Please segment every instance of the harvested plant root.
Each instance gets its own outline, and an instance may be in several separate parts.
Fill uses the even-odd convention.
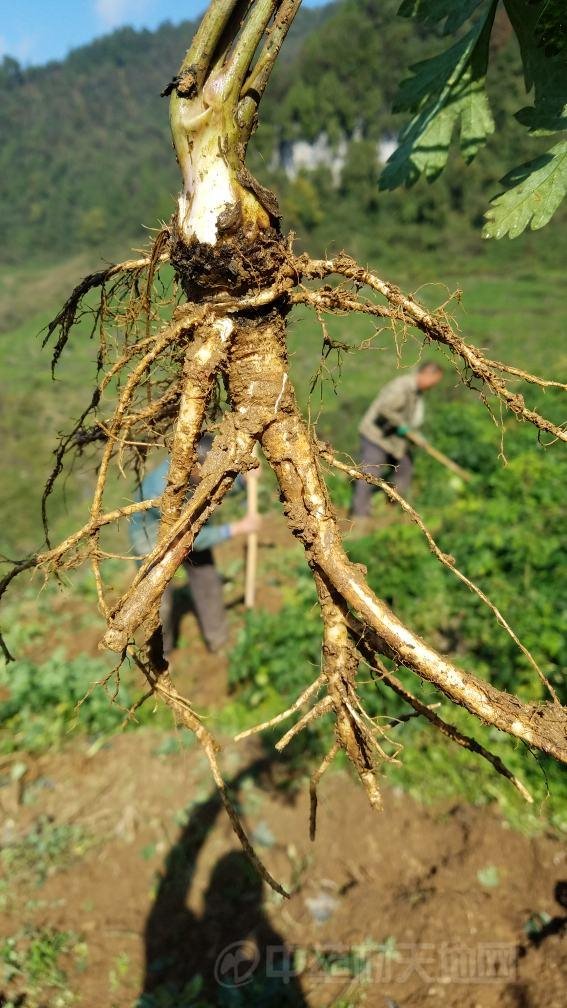
[[[286,342],[286,315],[298,303],[312,307],[316,314],[358,312],[385,320],[394,331],[416,329],[424,340],[442,345],[463,368],[464,382],[474,377],[482,383],[482,398],[493,396],[516,416],[556,439],[567,440],[567,432],[530,408],[507,384],[516,377],[543,386],[558,385],[488,358],[460,337],[442,310],[431,312],[345,255],[318,261],[294,255],[291,241],[281,236],[276,198],[257,183],[244,166],[245,150],[270,71],[300,0],[256,0],[246,8],[226,0],[213,0],[178,75],[169,86],[173,135],[184,186],[173,222],[160,231],[147,257],[119,264],[83,280],[49,327],[48,336],[55,334],[54,366],[63,352],[73,325],[90,310],[100,338],[97,386],[78,423],[59,444],[43,507],[70,454],[101,446],[95,490],[87,523],[58,546],[46,548],[13,567],[0,584],[0,595],[19,572],[35,568],[50,576],[90,560],[106,625],[103,645],[123,658],[134,657],[152,695],[159,695],[180,723],[194,731],[206,754],[235,832],[264,878],[279,892],[285,892],[257,860],[223,783],[217,760],[218,745],[189,703],[175,689],[162,651],[159,601],[199,531],[229,490],[236,476],[255,466],[254,449],[258,443],[277,478],[283,509],[294,535],[303,545],[316,585],[324,625],[321,675],[286,712],[240,737],[272,726],[297,713],[300,718],[278,742],[278,750],[318,717],[333,717],[336,741],[311,779],[311,832],[314,836],[318,781],[340,749],[346,754],[373,807],[381,807],[377,770],[384,762],[396,760],[400,748],[363,709],[355,683],[361,659],[412,709],[457,743],[490,761],[529,801],[530,795],[498,758],[439,718],[383,665],[380,655],[407,669],[483,721],[567,763],[567,713],[546,681],[552,702],[530,705],[455,667],[402,624],[368,586],[362,569],[348,560],[322,473],[322,461],[337,466],[360,479],[357,469],[338,462],[332,447],[320,444],[300,413],[289,372]],[[163,512],[159,539],[120,601],[109,601],[101,567],[100,531],[138,511],[158,504]],[[143,470],[149,451],[166,445],[171,460],[167,487],[161,499],[104,511],[104,498],[111,468]],[[204,422],[215,410],[222,387],[228,401],[196,488],[187,501],[188,484]],[[544,677],[497,609],[437,546],[417,513],[394,492],[387,490],[422,529],[434,554],[482,599]],[[159,273],[165,263],[175,268],[174,292],[167,294]],[[101,296],[94,310],[87,300],[96,289]],[[313,285],[334,275],[340,284]]]

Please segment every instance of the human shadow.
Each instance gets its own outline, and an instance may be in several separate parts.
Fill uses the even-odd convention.
[[[197,861],[223,809],[222,801],[216,791],[196,806],[168,854],[145,928],[145,978],[138,1008],[152,1008],[163,1003],[175,1004],[175,1008],[191,1008],[198,993],[203,1002],[223,1008],[238,1008],[252,1004],[261,1008],[306,1008],[306,1003],[293,972],[293,957],[283,938],[274,928],[263,910],[264,884],[240,848],[224,853],[213,866],[203,898],[203,912],[198,915],[187,905],[192,892]],[[244,778],[256,778],[268,770],[270,760],[259,759],[240,771],[227,785],[235,797]]]
[[[538,947],[548,938],[557,934],[562,934],[567,931],[567,914],[561,914],[549,919],[529,936],[531,945]],[[567,881],[562,880],[557,882],[554,888],[554,897],[556,901],[562,908],[567,909]]]

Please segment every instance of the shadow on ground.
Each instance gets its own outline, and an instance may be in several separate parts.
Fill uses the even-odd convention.
[[[224,807],[217,791],[195,808],[168,854],[155,899],[147,919],[145,930],[145,976],[139,1007],[153,1006],[155,996],[167,993],[176,999],[176,1008],[193,1003],[191,999],[201,986],[201,995],[220,1008],[254,1004],[269,1008],[306,1008],[306,1003],[293,973],[293,957],[282,936],[276,931],[263,910],[264,885],[245,855],[239,850],[228,851],[219,858],[212,869],[204,896],[202,913],[198,915],[188,908],[198,857]],[[269,760],[258,760],[243,769],[227,783],[233,797],[237,799],[240,782],[251,775],[256,777],[269,769]]]

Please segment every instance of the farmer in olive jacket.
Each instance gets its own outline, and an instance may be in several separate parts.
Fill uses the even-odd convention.
[[[366,412],[359,427],[361,443],[361,470],[365,473],[387,479],[403,496],[407,496],[411,483],[413,466],[406,434],[422,425],[424,416],[423,392],[435,386],[441,379],[443,370],[434,362],[425,362],[415,371],[395,378],[383,387]],[[359,479],[355,487],[351,514],[358,517],[368,516],[370,512],[371,498],[375,488]]]

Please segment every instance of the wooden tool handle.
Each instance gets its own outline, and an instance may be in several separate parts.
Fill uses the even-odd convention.
[[[255,600],[256,579],[258,548],[258,534],[255,532],[248,534],[247,539],[246,571],[245,580],[245,604],[246,608],[250,609],[254,608]],[[258,513],[258,477],[247,480],[247,515],[250,517],[257,517]]]
[[[427,440],[416,433],[409,431],[406,436],[409,441],[422,449],[434,459],[465,481],[470,481],[472,478],[472,474],[462,468],[450,458],[430,444]]]

